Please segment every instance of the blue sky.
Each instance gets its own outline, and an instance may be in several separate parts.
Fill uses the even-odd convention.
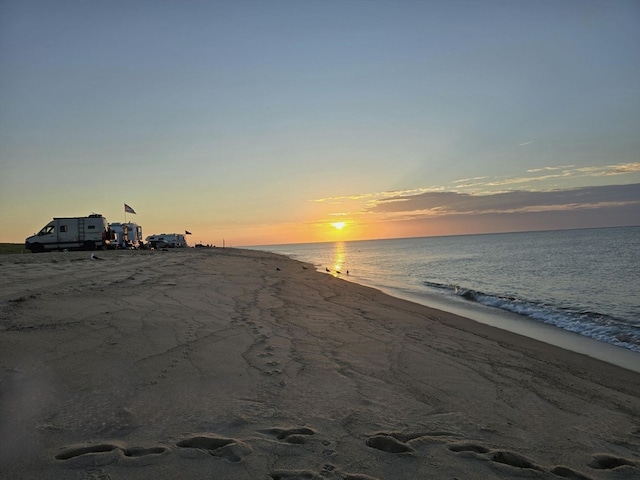
[[[124,201],[135,208],[145,234],[190,230],[194,241],[239,245],[640,223],[640,187],[618,190],[627,196],[605,205],[581,190],[580,203],[554,203],[556,215],[542,220],[550,208],[541,195],[561,201],[556,193],[584,187],[640,184],[640,1],[0,1],[0,241],[20,242],[53,217],[103,213],[111,221],[122,221]],[[488,222],[471,221],[441,196],[442,205],[392,212],[384,206],[390,197],[424,195],[426,191],[468,195],[486,210],[473,212],[501,217]],[[502,191],[536,192],[526,197],[533,203],[519,213],[504,207]],[[503,210],[485,208],[493,197]],[[330,224],[343,220],[347,226],[339,231]]]

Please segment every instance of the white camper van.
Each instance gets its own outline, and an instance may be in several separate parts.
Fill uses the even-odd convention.
[[[104,248],[110,245],[113,236],[106,219],[99,214],[92,214],[87,217],[54,218],[37,233],[25,239],[25,248],[34,253],[54,250],[77,249],[94,250],[98,248]]]
[[[166,247],[171,248],[183,248],[188,246],[184,234],[170,233],[172,234],[167,234],[151,235],[146,238],[146,242],[153,248],[162,248]]]
[[[108,225],[115,235],[115,241],[112,242],[112,247],[117,248],[131,249],[132,248],[141,248],[143,245],[142,226],[132,222],[124,223],[115,222]]]

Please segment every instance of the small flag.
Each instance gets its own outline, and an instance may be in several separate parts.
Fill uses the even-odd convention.
[[[191,235],[192,233],[186,230],[185,231],[186,236],[187,235]]]
[[[136,214],[135,210],[131,207],[125,203],[124,206],[124,211],[127,213]]]

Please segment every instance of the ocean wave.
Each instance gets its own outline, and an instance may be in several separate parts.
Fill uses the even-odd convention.
[[[520,315],[604,342],[608,343],[635,351],[640,352],[640,329],[624,321],[602,313],[552,305],[506,295],[496,295],[455,285],[424,281],[423,285],[429,288],[473,302],[511,312]]]

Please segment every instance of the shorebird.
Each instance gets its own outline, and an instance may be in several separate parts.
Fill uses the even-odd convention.
[[[329,273],[331,272],[330,269],[326,268],[325,267],[326,272],[330,272]]]
[[[98,256],[95,255],[95,253],[92,253],[90,258],[93,260],[103,260],[103,259],[98,257]]]

